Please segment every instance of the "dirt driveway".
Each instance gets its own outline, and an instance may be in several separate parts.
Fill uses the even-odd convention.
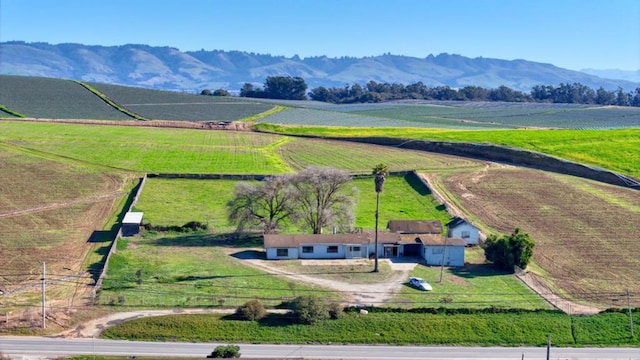
[[[413,259],[405,259],[392,261],[388,259],[380,259],[379,262],[388,262],[393,271],[393,275],[384,281],[372,284],[356,284],[316,277],[308,274],[299,274],[288,271],[273,265],[273,261],[258,259],[245,259],[247,264],[273,274],[279,275],[291,280],[317,285],[340,292],[346,297],[345,302],[348,305],[368,305],[373,304],[378,305],[386,302],[390,300],[400,291],[410,272],[417,264]],[[358,259],[350,259],[348,260],[302,260],[302,265],[314,265],[318,264],[327,265],[340,265],[351,264]]]

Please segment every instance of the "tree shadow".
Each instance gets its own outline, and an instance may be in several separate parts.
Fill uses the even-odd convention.
[[[404,178],[414,191],[423,196],[430,195],[432,194],[431,190],[416,176],[410,173],[407,173],[404,177]]]
[[[253,235],[249,236],[239,236],[236,234],[221,234],[197,233],[193,234],[161,237],[150,241],[151,245],[179,247],[181,246],[188,247],[210,247],[219,246],[236,248],[259,247],[263,246],[262,236],[257,236]]]
[[[471,278],[483,277],[513,274],[510,272],[504,271],[500,271],[493,268],[491,264],[468,264],[463,267],[457,267],[448,269],[448,272],[459,277],[468,279]]]
[[[252,250],[246,250],[238,252],[229,255],[237,259],[244,260],[251,260],[255,259],[266,260],[266,254],[264,251]]]

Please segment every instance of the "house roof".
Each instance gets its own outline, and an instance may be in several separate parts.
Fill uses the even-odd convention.
[[[290,248],[308,244],[367,244],[375,242],[375,233],[369,232],[364,232],[360,233],[338,234],[264,234],[264,248],[275,247],[286,247]],[[400,239],[399,234],[384,232],[378,232],[378,243],[397,243]]]
[[[454,228],[462,225],[467,224],[477,229],[477,227],[476,227],[464,219],[459,217],[455,217],[455,218],[445,225],[449,228]]]
[[[447,238],[440,235],[432,234],[422,234],[417,236],[420,240],[424,246],[442,246],[446,244],[446,246],[466,246],[466,241],[461,238]]]
[[[438,220],[390,220],[387,225],[390,232],[397,233],[424,234],[442,234],[442,223]]]
[[[123,224],[141,224],[143,216],[143,212],[127,212],[124,217],[122,221]]]

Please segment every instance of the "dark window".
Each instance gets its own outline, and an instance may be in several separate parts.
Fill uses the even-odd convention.
[[[314,251],[314,247],[312,246],[303,246],[302,248],[302,252],[305,253],[313,253]]]
[[[353,252],[359,252],[361,251],[361,247],[359,246],[353,246],[352,249]]]
[[[278,248],[277,251],[277,256],[280,257],[288,257],[288,248]]]
[[[338,253],[338,246],[328,246],[327,249],[327,253]]]
[[[461,231],[461,237],[464,238],[470,238],[470,231]]]

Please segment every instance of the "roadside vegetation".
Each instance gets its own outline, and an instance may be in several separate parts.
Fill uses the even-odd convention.
[[[547,341],[547,335],[551,334],[554,346],[640,346],[637,333],[640,327],[636,325],[633,339],[630,335],[628,314],[621,312],[614,312],[585,317],[571,316],[555,311],[527,311],[519,310],[502,312],[491,309],[475,311],[463,311],[427,310],[423,314],[419,308],[411,312],[403,311],[377,312],[370,308],[366,316],[353,311],[336,320],[324,320],[312,325],[298,324],[287,314],[270,314],[258,321],[252,322],[232,319],[221,315],[175,315],[137,319],[108,328],[103,334],[104,338],[143,341],[227,342],[272,343],[373,344],[421,345],[545,346]],[[640,312],[636,311],[633,316],[639,316]]]

